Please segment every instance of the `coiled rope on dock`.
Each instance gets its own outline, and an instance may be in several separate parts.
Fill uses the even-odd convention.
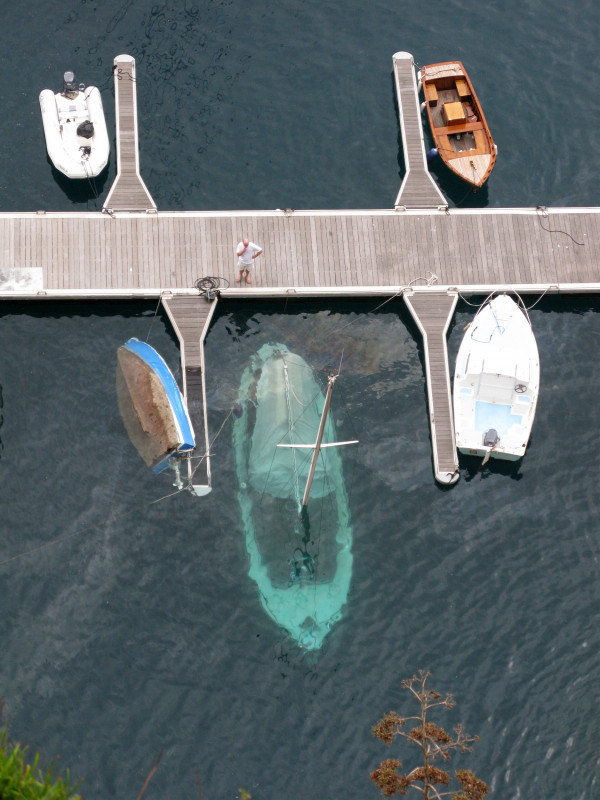
[[[205,299],[210,302],[218,297],[222,288],[227,289],[230,285],[229,281],[225,278],[216,276],[206,276],[195,281],[194,286]]]

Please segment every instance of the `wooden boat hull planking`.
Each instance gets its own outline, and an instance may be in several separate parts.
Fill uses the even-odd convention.
[[[481,187],[488,178],[495,164],[496,148],[479,102],[468,75],[461,62],[444,62],[424,67],[419,74],[422,85],[431,131],[440,157],[455,174],[475,188]]]

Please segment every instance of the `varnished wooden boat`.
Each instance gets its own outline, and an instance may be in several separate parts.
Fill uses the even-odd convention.
[[[494,143],[482,110],[468,75],[461,62],[453,61],[424,66],[419,73],[419,81],[422,86],[431,129],[439,156],[453,172],[475,188],[481,187],[489,176],[494,166],[497,148]]]

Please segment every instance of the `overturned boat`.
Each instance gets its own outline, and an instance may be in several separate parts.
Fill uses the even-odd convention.
[[[164,360],[153,347],[133,337],[117,350],[117,396],[121,415],[130,439],[146,463],[156,473],[160,473],[173,463],[175,459],[183,457],[195,448],[195,438],[188,412],[183,398],[172,373]]]
[[[340,455],[334,445],[334,427],[326,412],[330,391],[325,399],[309,364],[282,344],[266,344],[261,347],[242,376],[233,436],[239,486],[238,495],[250,563],[249,575],[257,584],[261,602],[268,615],[292,637],[300,647],[310,650],[320,649],[328,632],[341,617],[348,595],[352,571],[352,531]],[[322,444],[315,450],[320,436]]]
[[[74,73],[69,71],[64,73],[62,92],[56,94],[50,89],[43,90],[39,96],[44,132],[48,154],[56,169],[68,177],[74,179],[92,178],[100,174],[108,162],[110,147],[100,92],[97,87],[90,86],[86,88],[83,84],[76,86]]]
[[[471,455],[509,460],[517,460],[525,454],[534,419],[539,391],[540,371],[538,349],[528,316],[508,295],[502,294],[484,302],[465,333],[457,356],[453,391],[456,441],[459,452]]]

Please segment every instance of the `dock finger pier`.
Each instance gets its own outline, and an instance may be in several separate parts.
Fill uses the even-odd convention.
[[[101,212],[46,212],[0,213],[0,296],[4,299],[72,299],[161,298],[180,343],[183,389],[197,435],[197,453],[206,456],[192,478],[198,494],[209,492],[211,477],[205,406],[204,340],[220,297],[257,298],[282,297],[342,298],[402,296],[422,336],[435,480],[446,485],[458,479],[446,335],[459,296],[503,290],[524,294],[600,292],[600,208],[451,209],[428,170],[416,70],[411,54],[399,51],[392,58],[406,171],[393,207],[380,210],[174,212],[158,210],[141,176],[138,143],[136,79],[142,80],[130,55],[117,56],[114,68],[116,115],[117,175]],[[195,285],[205,275],[236,275],[235,246],[245,235],[265,248],[259,268],[253,272],[253,284],[206,292]]]

